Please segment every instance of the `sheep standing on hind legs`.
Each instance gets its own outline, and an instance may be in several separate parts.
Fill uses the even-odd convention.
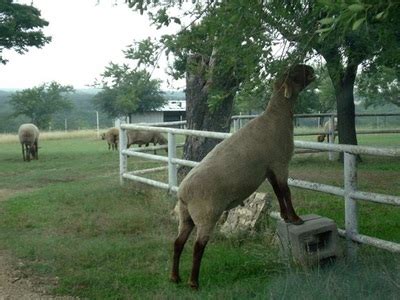
[[[202,161],[199,165],[192,169],[182,182],[178,191],[179,223],[179,232],[174,244],[174,250],[171,280],[176,283],[181,281],[179,273],[179,261],[184,246],[193,228],[197,226],[197,236],[194,246],[192,271],[189,281],[190,286],[194,289],[198,289],[199,285],[198,281],[201,261],[204,250],[216,223],[223,212],[240,204],[257,189],[267,177],[278,199],[282,218],[287,222],[299,225],[303,223],[292,206],[290,190],[287,183],[288,177],[288,165],[294,151],[293,134],[293,108],[299,93],[310,83],[314,80],[314,72],[312,68],[306,65],[296,65],[288,70],[275,82],[272,96],[264,113],[250,122],[241,129],[215,147]]]
[[[30,161],[31,157],[37,160],[38,160],[38,148],[39,130],[34,124],[28,123],[27,124],[23,124],[19,127],[18,134],[19,140],[21,144],[22,148],[22,153],[24,162],[25,161]]]

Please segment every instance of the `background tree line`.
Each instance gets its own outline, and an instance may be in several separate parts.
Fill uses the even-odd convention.
[[[97,108],[112,116],[127,114],[136,111],[152,110],[164,103],[159,81],[151,78],[149,69],[156,66],[162,52],[173,58],[170,62],[169,74],[175,78],[186,78],[186,91],[188,124],[189,128],[204,130],[229,131],[231,115],[239,111],[259,111],[265,107],[270,91],[270,82],[278,72],[287,66],[300,62],[318,63],[319,82],[303,94],[296,108],[296,112],[320,112],[336,110],[338,114],[339,142],[350,144],[357,144],[354,115],[355,111],[354,98],[356,86],[366,105],[373,107],[388,102],[398,105],[399,77],[399,21],[396,14],[400,5],[396,2],[364,0],[334,1],[318,0],[286,1],[247,1],[243,0],[223,1],[168,1],[125,0],[128,6],[142,13],[147,12],[154,25],[159,28],[173,24],[180,24],[182,29],[175,34],[165,35],[157,40],[149,38],[135,43],[124,51],[126,58],[134,62],[134,66],[111,64],[105,69],[100,82],[94,84],[102,90],[93,100]],[[49,24],[40,17],[40,12],[32,6],[20,5],[9,0],[1,2],[0,9],[3,16],[0,22],[3,37],[0,41],[0,54],[3,49],[14,49],[22,54],[30,47],[41,47],[52,40],[40,31]],[[185,149],[185,158],[199,160],[217,143],[208,139],[189,140]],[[18,105],[18,99],[24,96],[38,94],[41,86],[15,95],[11,101],[16,113],[24,108]],[[56,105],[67,114],[67,105],[63,106],[61,101]],[[61,98],[67,92],[64,87],[58,86]],[[30,119],[45,123],[50,120],[41,120],[31,115]],[[3,63],[8,61],[0,56]],[[361,76],[356,72],[361,69]]]
[[[391,69],[396,79],[391,84],[398,84],[399,66],[400,58],[398,53],[400,25],[397,15],[400,4],[396,2],[364,0],[335,1],[319,0],[284,1],[248,1],[242,0],[220,1],[194,1],[192,7],[188,8],[190,4],[184,1],[161,1],[125,0],[126,5],[141,13],[147,12],[154,24],[159,27],[166,26],[188,20],[177,34],[167,35],[156,41],[147,39],[132,46],[129,51],[131,58],[148,67],[157,64],[154,52],[161,51],[174,54],[174,58],[171,62],[171,75],[186,78],[187,115],[189,128],[201,130],[229,131],[229,121],[236,100],[241,100],[244,107],[248,99],[253,100],[251,106],[260,104],[256,99],[267,101],[268,87],[272,78],[286,67],[300,62],[313,63],[321,60],[328,75],[323,83],[326,88],[331,88],[334,100],[334,109],[338,115],[339,142],[343,144],[356,144],[354,91],[359,66],[366,75],[376,79],[376,71],[385,67]],[[188,137],[184,152],[185,159],[200,161],[218,141]],[[359,84],[363,90],[373,87],[367,79],[368,84]],[[382,84],[381,88],[373,90],[379,95],[388,85]],[[308,100],[317,95],[308,91]],[[312,109],[311,102],[302,107],[306,109]]]

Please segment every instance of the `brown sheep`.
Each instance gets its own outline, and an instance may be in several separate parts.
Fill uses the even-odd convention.
[[[147,147],[151,142],[154,145],[160,144],[161,145],[165,145],[167,144],[167,140],[161,133],[157,132],[153,132],[141,130],[127,130],[127,139],[128,137],[127,148],[128,148],[132,145],[137,144],[140,148],[143,144]]]
[[[293,108],[298,95],[308,84],[314,80],[314,72],[312,68],[306,65],[298,65],[289,69],[275,82],[272,96],[264,113],[251,121],[231,136],[219,144],[204,158],[200,164],[191,170],[181,183],[178,192],[179,226],[179,232],[174,244],[173,266],[170,279],[174,282],[180,282],[179,269],[180,257],[184,246],[193,228],[197,226],[197,237],[194,245],[192,269],[189,284],[194,289],[198,289],[199,285],[198,281],[201,261],[206,245],[218,220],[224,211],[228,210],[240,204],[258,188],[267,178],[271,184],[278,199],[282,217],[285,221],[298,225],[304,223],[292,207],[290,190],[287,183],[288,177],[288,165],[294,151],[293,132]]]
[[[325,139],[326,136],[328,144],[330,141],[330,120],[329,120],[325,122],[323,126],[323,130],[325,133],[317,136],[317,141],[319,142],[323,142]],[[337,128],[337,122],[335,118],[334,123],[333,143],[335,140]]]
[[[102,134],[101,136],[102,140],[106,140],[108,144],[108,149],[111,150],[118,150],[119,134],[119,129],[114,127],[112,128],[110,128],[107,132]]]
[[[26,161],[30,161],[31,159],[31,155],[34,159],[38,160],[38,148],[39,130],[34,124],[28,123],[26,124],[22,124],[19,128],[18,132],[19,140],[22,146],[22,150],[23,160]]]

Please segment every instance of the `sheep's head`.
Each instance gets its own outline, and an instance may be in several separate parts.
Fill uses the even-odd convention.
[[[158,143],[161,145],[165,145],[169,143],[168,142],[167,140],[164,136],[160,136],[158,139]]]
[[[36,146],[37,145],[34,144],[30,145],[28,151],[28,155],[32,157],[33,158],[35,157],[36,151]]]
[[[313,68],[307,65],[301,64],[292,67],[287,70],[275,83],[274,89],[278,90],[283,89],[284,97],[288,99],[298,94],[313,81],[315,80],[315,76]]]

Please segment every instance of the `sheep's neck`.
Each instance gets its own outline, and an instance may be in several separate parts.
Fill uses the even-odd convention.
[[[290,117],[289,118],[292,123],[294,111],[294,105],[295,101],[292,100],[294,99],[289,99],[285,98],[282,92],[274,92],[272,96],[264,113],[266,115],[270,115],[285,116],[286,118]],[[293,96],[293,98],[295,97],[297,96]]]

